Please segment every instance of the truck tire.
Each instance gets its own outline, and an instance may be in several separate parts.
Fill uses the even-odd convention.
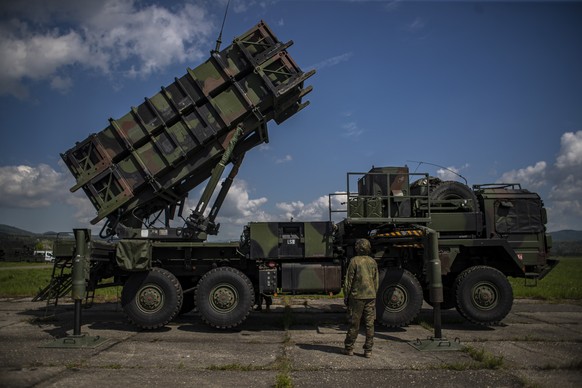
[[[148,272],[139,272],[131,275],[123,287],[121,301],[124,311],[130,321],[135,325],[144,329],[156,329],[164,326],[172,320],[180,310],[183,298],[182,289],[178,280],[173,274],[166,270],[161,268],[154,268]]]
[[[437,201],[454,200],[463,199],[472,201],[468,204],[473,212],[479,211],[477,199],[473,191],[466,185],[462,183],[454,181],[443,181],[435,188],[430,192],[429,196],[432,201]]]
[[[241,324],[248,316],[253,306],[255,293],[252,283],[247,276],[235,268],[229,267],[219,267],[211,270],[204,275],[199,282],[196,290],[195,299],[197,308],[203,320],[212,327],[225,329],[235,327]]]
[[[458,276],[456,282],[456,299],[458,312],[465,318],[474,323],[482,325],[491,325],[496,324],[506,317],[512,308],[513,300],[513,294],[511,285],[505,275],[497,269],[486,266],[475,266],[467,269]]]
[[[421,285],[413,274],[406,270],[402,269],[383,269],[379,275],[379,281],[380,285],[378,290],[376,302],[377,314],[376,318],[379,323],[388,327],[400,327],[409,324],[419,313],[421,309],[423,301],[423,291]]]

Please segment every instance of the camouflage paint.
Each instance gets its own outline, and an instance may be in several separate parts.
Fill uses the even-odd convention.
[[[253,222],[249,224],[250,236],[250,258],[255,260],[272,259],[282,259],[284,260],[310,258],[331,258],[333,254],[332,225],[330,222]]]
[[[485,220],[486,229],[485,233],[488,238],[504,238],[515,251],[520,263],[531,272],[538,272],[546,265],[549,254],[547,247],[546,226],[546,211],[538,194],[519,188],[502,187],[492,188],[485,187],[477,191],[480,201]]]
[[[281,292],[302,293],[338,293],[341,289],[342,265],[333,261],[332,223],[328,222],[254,222],[249,224],[250,249],[249,253],[250,259],[262,261],[274,261],[280,264],[278,267],[281,272]]]
[[[234,149],[233,157],[268,140],[265,124],[272,119],[280,123],[307,105],[300,100],[311,88],[303,88],[303,82],[315,72],[303,73],[285,50],[293,43],[280,43],[265,22],[261,22],[234,40],[232,44],[220,52],[213,52],[207,61],[192,69],[156,94],[118,119],[110,119],[110,125],[96,135],[92,135],[61,155],[64,161],[77,181],[71,190],[82,188],[97,210],[97,217],[90,222],[95,223],[106,217],[113,221],[127,222],[133,226],[134,215],[144,218],[160,210],[174,205],[210,176],[214,167],[220,160],[232,131],[240,124],[244,124],[241,144]]]
[[[415,249],[417,257],[422,257],[423,242],[415,232],[415,225],[427,226],[439,232],[439,252],[442,274],[458,273],[465,268],[478,262],[498,268],[507,275],[516,276],[545,275],[558,261],[548,258],[551,241],[546,234],[546,213],[539,195],[525,190],[514,184],[479,185],[472,189],[458,182],[432,182],[428,191],[426,182],[412,190],[408,180],[412,175],[421,175],[428,183],[427,174],[408,174],[406,168],[390,167],[374,167],[367,173],[348,173],[348,185],[352,180],[349,175],[361,176],[358,180],[358,193],[349,195],[347,207],[347,219],[339,223],[336,238],[341,241],[347,252],[356,238],[367,237],[370,231],[375,231],[372,240],[377,258],[386,263],[400,263],[405,259],[409,249]],[[410,202],[410,217],[402,217],[397,214],[388,215],[388,205],[397,203],[404,204]],[[427,271],[425,264],[410,269],[421,276]],[[436,189],[443,196],[433,196],[440,200],[430,199]]]

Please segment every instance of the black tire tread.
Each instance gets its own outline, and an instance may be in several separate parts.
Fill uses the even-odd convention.
[[[499,324],[499,322],[505,318],[510,311],[513,304],[513,292],[509,282],[503,273],[495,268],[482,265],[469,267],[460,274],[459,274],[455,282],[456,298],[456,309],[464,318],[473,323],[484,326],[489,326]],[[500,287],[506,287],[509,295],[501,295],[502,300],[501,301],[502,304],[499,308],[500,312],[489,319],[479,319],[471,313],[470,308],[466,308],[462,296],[462,286],[469,276],[475,276],[475,272],[485,271],[486,270],[501,281]]]
[[[137,317],[132,317],[127,311],[125,307],[133,302],[133,298],[143,282],[133,282],[131,276],[122,289],[122,306],[124,306],[124,312],[129,321],[136,326],[143,329],[150,330],[160,328],[166,325],[177,315],[181,308],[183,299],[182,288],[177,278],[170,272],[162,268],[154,267],[146,277],[153,273],[161,276],[174,291],[176,291],[177,301],[176,305],[171,313],[164,319],[155,323],[148,323],[138,320]]]
[[[473,205],[471,209],[475,212],[479,212],[479,204],[476,196],[474,192],[466,185],[460,182],[454,181],[441,181],[435,188],[430,191],[429,195],[430,199],[434,201],[450,199],[456,197],[462,199],[471,200]]]
[[[203,321],[210,326],[219,329],[227,329],[234,328],[242,324],[247,318],[251,311],[254,304],[255,298],[254,288],[249,278],[242,272],[232,267],[224,266],[226,267],[217,267],[207,272],[200,280],[196,289],[195,296],[196,305]],[[226,273],[230,275],[238,276],[243,282],[244,286],[248,292],[248,299],[246,302],[248,306],[244,314],[231,322],[219,323],[214,322],[207,318],[204,313],[204,307],[199,299],[205,297],[201,293],[201,286],[205,287],[208,280],[222,273]]]
[[[377,311],[381,309],[382,307],[381,297],[384,284],[387,280],[387,276],[394,275],[398,273],[395,277],[409,281],[412,289],[408,291],[417,291],[410,293],[410,305],[406,311],[399,313],[398,320],[393,319],[388,322],[382,319],[381,315],[377,313],[377,321],[383,326],[393,328],[402,327],[411,323],[418,315],[421,309],[423,300],[422,287],[417,279],[410,271],[403,269],[382,269],[380,273],[380,286],[378,292],[378,296],[376,301]]]

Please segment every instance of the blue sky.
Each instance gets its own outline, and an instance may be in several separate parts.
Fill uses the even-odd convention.
[[[236,239],[247,221],[327,219],[327,193],[345,190],[345,172],[366,171],[372,166],[407,165],[416,171],[419,161],[441,165],[461,173],[471,184],[510,181],[541,194],[549,211],[549,230],[582,229],[582,22],[582,2],[360,1],[232,0],[223,34],[223,47],[263,18],[282,41],[294,40],[289,52],[303,70],[318,70],[308,83],[314,86],[309,107],[279,126],[270,124],[270,143],[249,152],[218,220],[222,223],[221,239]],[[0,0],[0,152],[0,222],[35,232],[60,231],[87,226],[96,213],[83,195],[69,193],[73,179],[60,160],[59,153],[107,126],[109,117],[118,118],[148,97],[206,59],[218,35],[226,1],[124,1],[30,0],[23,2]],[[445,170],[424,164],[417,170],[450,179]],[[195,198],[201,190],[194,189],[190,198]]]

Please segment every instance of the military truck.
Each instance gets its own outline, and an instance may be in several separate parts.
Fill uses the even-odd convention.
[[[240,325],[262,298],[278,294],[340,294],[344,275],[357,238],[369,238],[381,272],[381,285],[378,295],[378,322],[388,326],[404,326],[417,317],[424,299],[440,308],[456,307],[466,319],[482,325],[501,321],[512,308],[513,295],[507,276],[540,279],[557,263],[548,256],[552,241],[545,232],[546,214],[541,198],[515,184],[490,184],[471,187],[455,181],[442,181],[427,174],[410,173],[407,167],[375,167],[364,173],[347,173],[347,191],[330,195],[330,219],[310,222],[250,222],[243,230],[239,242],[208,242],[207,237],[220,231],[216,217],[247,151],[268,140],[267,122],[273,120],[279,125],[309,104],[301,100],[311,89],[303,84],[315,71],[303,72],[286,52],[293,42],[281,43],[264,21],[259,23],[221,51],[213,50],[209,59],[118,119],[110,119],[107,128],[90,136],[61,155],[77,182],[72,191],[82,189],[98,211],[93,223],[105,220],[99,239],[92,236],[88,229],[75,230],[75,238],[58,238],[54,246],[55,264],[52,282],[36,297],[55,304],[73,288],[73,299],[91,301],[96,288],[122,286],[121,304],[129,320],[142,329],[161,328],[179,314],[196,309],[202,320],[215,328],[228,328]],[[188,192],[205,184],[201,198],[186,217]],[[437,239],[429,250],[429,235]],[[183,221],[181,227],[173,226],[177,218]],[[230,172],[222,179],[225,168],[230,165]],[[334,208],[338,195],[342,206]]]

